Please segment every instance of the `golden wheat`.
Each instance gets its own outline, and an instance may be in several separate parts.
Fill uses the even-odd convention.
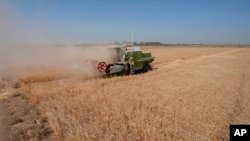
[[[246,50],[204,58],[198,61],[181,63],[174,67],[165,67],[146,74],[126,77],[117,77],[105,79],[102,78],[89,80],[59,80],[47,82],[48,79],[38,79],[41,83],[30,83],[21,87],[30,101],[39,108],[41,112],[47,116],[59,140],[229,140],[229,123],[250,123],[249,105],[250,79],[250,49],[244,49]],[[160,48],[158,52],[156,48],[146,50],[151,50],[156,58],[155,64],[164,63],[169,60],[206,55],[227,50],[232,50],[232,48],[210,48],[202,49],[198,48],[166,49]],[[236,106],[238,101],[241,106]],[[237,112],[239,108],[243,112]],[[31,79],[26,78],[25,82]],[[174,51],[176,54],[171,56]],[[40,80],[46,80],[42,82]]]

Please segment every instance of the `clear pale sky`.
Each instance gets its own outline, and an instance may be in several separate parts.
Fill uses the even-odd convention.
[[[145,41],[158,41],[164,43],[208,43],[215,44],[219,43],[238,44],[250,44],[250,0],[73,0],[2,0],[0,8],[0,31],[1,42],[7,42],[12,40],[11,37],[19,41],[26,40],[57,43],[104,43],[118,41],[130,41],[132,31],[134,34],[134,40],[138,42]]]

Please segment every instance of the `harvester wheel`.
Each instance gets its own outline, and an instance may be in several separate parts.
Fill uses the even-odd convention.
[[[151,70],[153,70],[151,66],[149,64],[145,64],[143,68],[143,72],[153,71]]]
[[[131,69],[130,71],[131,68],[129,64],[127,64],[127,69],[126,69],[124,74],[126,75],[130,75]]]
[[[98,71],[100,72],[104,72],[106,70],[107,66],[105,62],[100,62],[97,67]]]

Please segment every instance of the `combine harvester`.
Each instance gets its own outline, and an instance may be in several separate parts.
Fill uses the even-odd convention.
[[[127,46],[123,46],[110,48],[109,49],[113,51],[115,55],[114,56],[113,61],[109,63],[105,62],[99,62],[97,66],[98,71],[102,73],[104,73],[108,76],[120,76],[134,74],[144,72],[146,72],[153,69],[152,68],[150,65],[151,62],[154,61],[154,57],[151,56],[151,53],[142,53],[141,49],[142,48],[131,45],[125,45]]]

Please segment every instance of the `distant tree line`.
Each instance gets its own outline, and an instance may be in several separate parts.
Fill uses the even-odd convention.
[[[135,42],[134,45],[143,46],[159,46],[166,45],[160,42],[141,42],[139,43]]]
[[[249,47],[250,45],[250,44],[211,44],[195,43],[186,44],[184,43],[167,43],[169,44],[158,42],[136,42],[136,40],[133,44],[133,45],[138,46],[176,46],[174,47],[183,46],[181,47],[186,46],[186,47],[191,46],[195,46],[200,47],[204,46],[207,47],[205,46],[218,47],[231,47],[229,46],[236,47],[234,46],[243,47]],[[114,44],[119,45],[127,44],[131,44],[131,42],[123,41],[124,42],[115,41]]]
[[[236,47],[234,46],[241,47],[250,47],[250,44],[209,44],[197,43],[192,44],[178,43],[167,43],[169,44],[158,42],[136,42],[136,41],[132,44],[135,46],[157,46],[174,47],[193,47],[197,46],[198,47],[208,47],[206,46],[215,47]],[[80,46],[78,47],[85,46],[89,46],[108,45],[121,45],[121,46],[125,44],[131,44],[131,41],[127,42],[129,41],[118,42],[120,41],[115,41],[112,43],[104,43],[100,44],[94,43],[87,43],[73,44],[76,46]],[[64,46],[64,44],[56,44],[56,46]]]
[[[167,45],[160,42],[133,42],[133,45],[144,46],[160,46]],[[127,44],[131,44],[131,42],[127,42],[125,41],[123,42],[115,41],[114,44],[119,45]]]

